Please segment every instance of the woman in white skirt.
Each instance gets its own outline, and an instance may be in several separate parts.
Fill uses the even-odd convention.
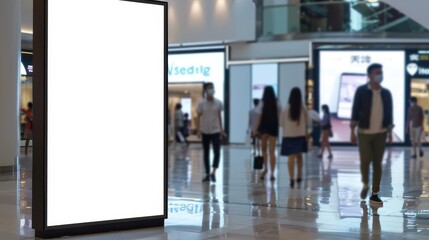
[[[290,187],[294,188],[295,182],[295,159],[297,162],[297,175],[296,182],[299,184],[302,180],[303,157],[302,153],[307,152],[307,122],[309,118],[307,111],[303,103],[301,91],[296,87],[291,90],[288,104],[282,112],[280,124],[283,131],[283,136],[281,150],[281,155],[289,157],[288,162],[288,167],[290,179]]]

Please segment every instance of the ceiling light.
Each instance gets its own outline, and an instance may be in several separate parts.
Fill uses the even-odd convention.
[[[21,29],[21,33],[27,34],[31,34],[32,36],[33,32],[32,30]]]
[[[379,0],[366,0],[370,3],[375,3],[379,2]]]

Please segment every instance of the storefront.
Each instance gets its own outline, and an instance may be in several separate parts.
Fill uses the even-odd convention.
[[[366,70],[371,63],[379,63],[383,65],[384,80],[382,85],[391,91],[393,97],[394,115],[393,141],[395,145],[409,144],[409,137],[406,133],[406,116],[409,105],[410,96],[417,96],[420,105],[425,109],[425,140],[429,130],[428,120],[429,104],[428,86],[429,80],[429,51],[419,49],[417,44],[314,44],[313,50],[314,102],[317,110],[324,104],[328,105],[331,113],[331,121],[333,129],[333,135],[331,142],[337,144],[349,144],[350,138],[350,121],[354,96],[356,89],[368,81]]]
[[[29,102],[33,102],[33,53],[24,51],[21,54],[21,93],[20,110],[21,108],[20,115],[20,134],[22,140],[24,136],[24,127],[26,122],[25,117],[24,111],[28,108],[27,106]]]
[[[229,61],[229,77],[230,115],[230,142],[234,144],[244,144],[249,127],[249,112],[253,107],[253,99],[262,99],[264,89],[267,85],[273,87],[279,102],[282,107],[286,106],[288,101],[289,95],[292,88],[297,87],[301,89],[303,95],[307,95],[305,86],[306,80],[306,59],[299,58],[282,58],[284,59]],[[279,141],[282,139],[279,136]]]
[[[225,94],[225,47],[215,48],[216,49],[186,51],[178,49],[178,50],[169,50],[168,80],[168,107],[172,117],[173,129],[175,120],[175,107],[179,102],[182,106],[183,113],[189,115],[188,119],[189,121],[188,130],[189,134],[188,141],[193,142],[200,141],[196,135],[196,124],[197,114],[196,110],[198,102],[203,98],[203,84],[206,82],[213,82],[215,90],[215,97],[224,103],[223,122],[225,118],[227,106]],[[225,129],[228,127],[224,125]]]
[[[424,134],[422,134],[422,142],[427,143],[429,142],[429,49],[408,49],[406,52],[406,78],[410,85],[410,95],[417,98],[417,104],[423,108],[424,112],[424,119],[423,126]]]

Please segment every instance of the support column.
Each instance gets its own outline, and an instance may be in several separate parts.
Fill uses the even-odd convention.
[[[19,108],[20,86],[20,63],[21,59],[20,55],[21,41],[21,0],[1,0],[0,3],[0,56],[0,172],[5,171],[11,171],[16,162],[16,160],[19,155]]]

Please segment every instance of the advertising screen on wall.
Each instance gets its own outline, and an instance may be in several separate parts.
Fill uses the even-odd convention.
[[[168,57],[168,83],[181,83],[204,82],[213,82],[215,90],[215,97],[224,102],[224,93],[225,71],[225,54],[222,50],[218,52],[209,52],[187,53],[170,53]]]
[[[272,86],[277,97],[278,95],[278,64],[276,63],[272,63],[270,64],[253,64],[252,67],[252,99],[262,99],[263,95],[264,89],[267,86]]]
[[[354,95],[357,88],[367,82],[367,75],[366,71],[368,66],[373,63],[379,63],[383,65],[383,69],[384,79],[381,85],[390,90],[393,96],[394,112],[394,121],[395,127],[393,131],[393,142],[404,142],[404,137],[405,115],[404,111],[405,107],[405,51],[386,51],[364,50],[352,51],[354,50],[321,50],[319,56],[319,110],[323,104],[328,105],[330,109],[333,132],[332,142],[350,142],[350,126],[351,111]]]
[[[44,68],[46,80],[43,89],[35,89],[46,96],[35,100],[35,108],[44,109],[44,114],[36,111],[37,125],[44,129],[35,141],[45,143],[43,147],[35,152],[35,161],[43,157],[45,166],[45,208],[44,229],[40,229],[40,220],[34,226],[37,231],[53,229],[57,230],[64,226],[92,226],[96,223],[123,223],[158,218],[163,220],[166,216],[166,166],[165,145],[167,64],[166,45],[166,3],[141,0],[120,1],[116,0],[76,0],[62,1],[51,0],[35,2],[36,23],[45,22],[45,36],[36,28],[36,49],[45,53],[46,64]],[[40,49],[42,39],[47,48]],[[40,57],[37,64],[44,65]],[[45,14],[44,19],[38,10]],[[35,205],[39,206],[37,199]]]

